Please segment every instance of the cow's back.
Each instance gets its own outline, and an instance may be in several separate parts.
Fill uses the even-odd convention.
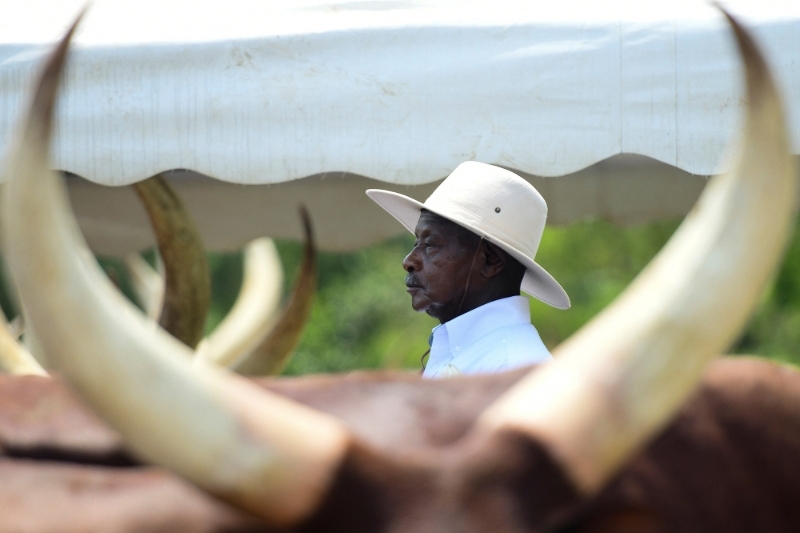
[[[582,518],[573,523],[574,531],[718,531],[722,532],[751,531],[800,531],[800,374],[795,369],[762,360],[747,358],[723,358],[712,363],[706,372],[702,386],[671,424],[624,469],[595,500],[586,505]]]
[[[795,531],[800,523],[800,442],[800,372],[762,360],[726,358],[711,364],[702,386],[673,422],[614,479],[605,490],[564,523],[564,531],[679,531]],[[0,376],[0,531],[206,532],[267,530],[258,522],[210,497],[162,469],[141,465],[126,452],[118,435],[84,407],[58,379]],[[262,381],[267,388],[342,418],[360,438],[386,454],[438,452],[463,436],[479,413],[523,374],[517,373],[438,382],[422,381],[411,375],[359,373],[346,376],[324,376]]]

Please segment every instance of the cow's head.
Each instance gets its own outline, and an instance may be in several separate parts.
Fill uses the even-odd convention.
[[[796,185],[780,104],[767,66],[748,34],[731,19],[747,73],[748,111],[738,160],[732,173],[712,180],[695,209],[661,253],[615,303],[555,351],[555,361],[524,377],[497,400],[459,438],[435,449],[378,448],[355,435],[337,418],[302,406],[208,364],[190,365],[188,348],[159,329],[125,301],[84,253],[85,248],[59,179],[48,168],[52,109],[72,30],[48,59],[10,161],[2,216],[9,262],[16,283],[50,360],[100,416],[116,427],[134,453],[177,473],[203,489],[278,526],[307,530],[444,532],[449,531],[541,531],[559,527],[584,500],[597,492],[644,443],[669,420],[694,388],[707,361],[733,341],[773,271],[791,224]]]

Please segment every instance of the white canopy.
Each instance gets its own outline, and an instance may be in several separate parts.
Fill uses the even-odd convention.
[[[704,0],[651,3],[638,0],[523,2],[514,0],[290,1],[95,0],[79,31],[59,109],[54,166],[102,185],[126,185],[165,170],[189,169],[174,175],[211,248],[233,247],[257,235],[295,236],[300,230],[294,214],[297,201],[308,203],[325,247],[352,248],[401,231],[400,226],[368,202],[362,189],[382,185],[424,199],[434,184],[462,161],[472,159],[501,165],[524,173],[550,202],[551,221],[564,222],[587,216],[601,216],[625,223],[685,213],[704,183],[691,176],[717,172],[739,123],[742,94],[739,62],[722,15]],[[38,60],[80,9],[85,0],[2,0],[0,14],[0,149],[5,153]],[[800,149],[800,2],[753,0],[726,3],[753,31],[766,52],[785,96],[796,154]],[[121,253],[151,242],[142,213],[129,191],[96,187],[73,178],[72,195],[91,243],[101,252]],[[238,184],[284,184],[261,187],[226,185],[207,178]],[[573,175],[557,181],[532,177]]]

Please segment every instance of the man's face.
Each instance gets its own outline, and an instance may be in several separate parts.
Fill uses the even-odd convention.
[[[433,317],[445,322],[455,317],[464,292],[468,274],[478,240],[476,235],[474,246],[463,237],[465,230],[455,224],[432,213],[422,212],[415,230],[416,241],[413,248],[403,261],[403,267],[408,273],[406,277],[407,292],[411,293],[413,310],[420,312],[424,311]]]

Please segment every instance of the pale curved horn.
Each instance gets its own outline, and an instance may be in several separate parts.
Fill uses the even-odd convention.
[[[162,273],[150,266],[148,262],[138,253],[129,254],[125,259],[125,263],[129,273],[134,291],[147,316],[155,320],[159,318],[164,299],[164,281]]]
[[[317,283],[316,270],[316,254],[312,224],[306,208],[302,207],[300,211],[305,235],[305,243],[303,260],[289,300],[282,314],[266,336],[254,350],[231,367],[239,373],[246,375],[274,375],[280,373],[287,363],[301,336],[312,310]]]
[[[3,208],[0,213],[9,263],[20,294],[48,358],[97,413],[120,432],[128,446],[141,458],[164,466],[207,490],[284,528],[306,518],[321,501],[352,439],[339,421],[258,388],[248,381],[210,365],[191,366],[189,348],[158,328],[112,286],[95,262],[87,261],[79,250],[86,248],[60,178],[48,169],[53,104],[73,27],[48,60],[28,114],[9,157]]]
[[[244,264],[242,284],[237,299],[229,313],[207,338],[198,345],[196,360],[211,362],[223,366],[231,366],[253,351],[271,330],[275,323],[283,284],[283,272],[279,256],[272,240],[267,237],[251,241],[244,250]]]
[[[155,235],[165,271],[165,288],[159,324],[171,334],[194,349],[203,337],[205,321],[210,304],[210,277],[204,248],[198,231],[181,201],[163,174],[158,174],[133,185],[147,211]]]
[[[244,375],[277,375],[288,361],[301,335],[312,309],[316,286],[316,253],[310,217],[304,207],[300,209],[305,235],[304,257],[288,303],[280,317],[276,317],[282,283],[282,271],[279,259],[271,239],[260,239],[252,242],[245,250],[245,264],[243,284],[234,307],[214,332],[199,345],[197,359],[214,362],[231,368]]]
[[[791,227],[797,190],[788,136],[776,87],[767,66],[750,35],[728,14],[745,66],[748,103],[742,143],[733,172],[711,179],[694,209],[662,251],[613,304],[554,351],[555,360],[525,378],[482,415],[477,426],[483,430],[514,429],[529,434],[546,447],[580,489],[588,494],[600,488],[616,470],[672,417],[696,387],[707,362],[727,348],[737,337],[776,267]]]

